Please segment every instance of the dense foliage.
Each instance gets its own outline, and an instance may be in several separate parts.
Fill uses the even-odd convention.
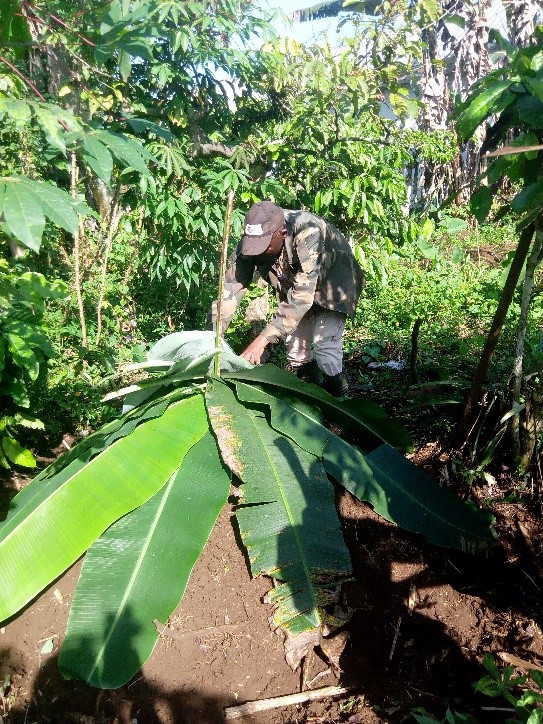
[[[439,544],[471,549],[490,540],[485,516],[456,501],[388,443],[405,450],[405,431],[368,401],[381,374],[384,404],[403,411],[413,431],[424,440],[421,407],[431,411],[433,434],[448,435],[479,358],[479,367],[463,420],[470,434],[457,434],[458,468],[468,481],[483,476],[510,428],[518,493],[531,485],[531,502],[541,503],[541,481],[534,483],[541,460],[541,310],[533,303],[541,293],[543,37],[539,28],[525,48],[494,35],[501,52],[499,68],[479,79],[458,107],[455,136],[452,117],[438,130],[428,132],[416,80],[423,69],[442,70],[440,59],[428,60],[429,36],[446,4],[430,0],[348,4],[353,12],[371,8],[375,16],[354,18],[352,34],[337,49],[326,39],[309,47],[274,34],[269,13],[250,0],[121,0],[83,2],[8,0],[0,8],[0,466],[35,467],[32,446],[44,426],[54,442],[70,427],[82,435],[82,443],[34,479],[12,503],[0,532],[1,618],[10,617],[89,548],[60,663],[65,673],[101,686],[117,686],[137,670],[158,639],[153,619],[165,620],[181,597],[191,568],[227,495],[232,471],[244,484],[245,499],[237,511],[241,530],[254,561],[253,572],[277,577],[276,622],[295,633],[322,624],[331,587],[351,574],[335,513],[329,475],[386,518]],[[350,371],[362,399],[339,403],[272,366],[218,376],[208,373],[213,351],[188,361],[156,354],[162,376],[140,379],[148,347],[173,330],[203,329],[214,296],[226,197],[236,193],[231,238],[236,243],[245,211],[257,199],[270,198],[287,208],[306,208],[326,217],[348,235],[367,276],[367,290],[345,336]],[[483,152],[494,150],[481,177],[467,179],[473,188],[470,206],[437,209],[438,196],[413,194],[412,176],[461,167],[474,135],[487,133]],[[101,402],[122,362],[133,362],[127,412]],[[112,566],[110,610],[95,596],[121,539],[130,541],[130,551]],[[360,434],[354,445],[334,435],[323,425],[323,414]],[[140,635],[136,660],[123,649],[123,629]],[[150,589],[168,592],[152,611],[138,602]],[[258,536],[265,525],[264,506],[282,531],[279,537]],[[163,570],[150,571],[148,552],[169,551]],[[241,344],[246,330],[241,323],[228,338]],[[94,602],[94,631],[87,628],[88,601]],[[320,11],[330,15],[348,3],[330,3]],[[299,546],[300,531],[318,546]],[[253,463],[275,453],[269,466]],[[305,515],[305,500],[320,514]],[[18,554],[30,540],[28,558]],[[498,414],[486,414],[497,399]],[[472,425],[473,406],[481,413]]]

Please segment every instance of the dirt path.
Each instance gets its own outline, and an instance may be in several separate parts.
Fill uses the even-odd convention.
[[[0,683],[9,677],[0,700],[0,711],[4,724],[43,722],[94,724],[106,723],[215,724],[224,721],[223,708],[247,701],[290,694],[310,685],[316,688],[340,683],[353,691],[341,698],[278,709],[237,721],[270,724],[293,722],[371,724],[378,722],[414,721],[409,713],[419,706],[442,718],[447,706],[458,711],[472,711],[483,722],[501,722],[499,712],[486,712],[484,707],[495,703],[473,693],[471,684],[483,674],[480,663],[485,651],[507,651],[535,663],[543,660],[542,612],[539,599],[542,582],[533,559],[534,545],[541,547],[541,530],[533,520],[523,519],[523,530],[532,533],[531,549],[520,546],[508,552],[499,547],[485,557],[475,557],[429,547],[423,541],[388,524],[347,493],[338,494],[338,505],[357,580],[344,586],[342,604],[354,610],[341,642],[336,638],[327,650],[310,656],[301,671],[293,672],[285,662],[281,640],[268,628],[269,607],[260,601],[270,585],[266,579],[251,580],[232,525],[230,507],[223,511],[190,581],[185,599],[172,616],[149,661],[131,683],[118,691],[96,691],[79,682],[66,682],[59,676],[56,661],[78,572],[78,564],[52,586],[19,617],[0,631]],[[514,533],[523,510],[510,507],[499,517],[503,534]]]

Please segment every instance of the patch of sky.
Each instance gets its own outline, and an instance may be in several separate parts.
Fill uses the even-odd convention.
[[[347,14],[342,12],[336,17],[322,18],[305,22],[293,22],[290,18],[294,12],[310,8],[319,3],[308,0],[305,4],[303,0],[267,0],[263,0],[262,6],[277,10],[273,24],[277,33],[283,37],[291,37],[303,44],[310,45],[322,42],[324,37],[333,45],[340,45],[343,38],[353,34],[354,30],[353,24],[345,21]]]

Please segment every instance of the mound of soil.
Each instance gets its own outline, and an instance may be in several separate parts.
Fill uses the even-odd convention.
[[[473,713],[482,722],[500,723],[512,715],[497,709],[508,705],[473,692],[472,683],[486,673],[480,664],[486,652],[505,652],[539,665],[543,659],[542,611],[540,606],[542,525],[519,506],[503,505],[498,510],[499,545],[479,556],[438,549],[384,521],[369,508],[344,491],[337,490],[337,503],[356,578],[342,588],[341,605],[353,613],[347,624],[306,659],[301,668],[293,672],[285,662],[282,640],[269,628],[270,607],[261,601],[271,584],[265,579],[251,580],[229,506],[224,509],[195,568],[184,599],[161,634],[153,655],[133,681],[118,691],[94,690],[80,682],[64,681],[58,672],[57,657],[80,564],[76,564],[18,617],[0,630],[0,717],[4,724],[57,722],[61,724],[216,724],[225,721],[224,709],[245,702],[282,696],[305,690],[337,685],[347,688],[343,695],[303,704],[291,704],[240,718],[240,723],[279,724],[288,722],[370,724],[381,722],[414,721],[411,712],[422,708],[440,720],[447,709]]]

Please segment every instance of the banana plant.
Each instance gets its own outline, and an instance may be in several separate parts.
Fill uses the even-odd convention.
[[[294,639],[319,630],[329,615],[327,607],[337,586],[352,576],[351,562],[334,504],[333,479],[388,520],[426,537],[433,544],[472,551],[493,542],[491,518],[445,491],[402,454],[411,444],[405,429],[372,402],[337,398],[273,365],[254,367],[234,354],[225,343],[216,350],[213,332],[178,332],[163,339],[151,349],[146,363],[134,367],[148,376],[116,393],[125,396],[124,414],[86,438],[42,472],[14,498],[0,530],[0,621],[10,619],[86,552],[70,612],[59,664],[63,677],[83,679],[92,686],[111,689],[124,685],[142,666],[158,641],[157,621],[164,625],[182,598],[191,572],[233,484],[238,488],[236,514],[253,576],[265,574],[276,581],[269,598],[273,608],[274,624]],[[338,423],[358,437],[357,446],[330,432],[324,420]],[[212,365],[218,353],[221,365]]]

